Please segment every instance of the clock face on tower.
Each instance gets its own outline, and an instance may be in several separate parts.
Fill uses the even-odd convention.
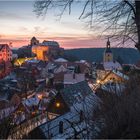
[[[104,62],[109,62],[113,61],[113,54],[111,53],[105,53],[104,56]]]

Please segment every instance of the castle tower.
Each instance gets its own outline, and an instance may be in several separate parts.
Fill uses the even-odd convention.
[[[112,62],[113,60],[113,54],[110,47],[110,44],[109,37],[106,45],[106,50],[105,48],[103,59],[104,59],[103,62]]]
[[[33,36],[30,42],[31,47],[32,46],[37,45],[39,44],[39,40],[38,40],[34,37]]]

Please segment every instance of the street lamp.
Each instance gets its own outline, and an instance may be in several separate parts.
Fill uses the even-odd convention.
[[[100,82],[100,80],[97,80],[98,85]]]

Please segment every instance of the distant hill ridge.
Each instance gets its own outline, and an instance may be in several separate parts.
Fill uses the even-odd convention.
[[[103,53],[105,48],[81,48],[79,49],[75,49],[65,50],[64,55],[67,56],[72,56],[80,60],[83,59],[93,62],[102,62],[103,60]],[[139,53],[136,49],[132,48],[113,48],[111,49],[114,55],[114,59],[117,60],[117,59],[121,59],[122,62],[126,64],[133,64],[137,62],[139,59],[140,61],[140,51]]]

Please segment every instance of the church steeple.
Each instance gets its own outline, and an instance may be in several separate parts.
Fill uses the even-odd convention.
[[[105,52],[108,53],[112,53],[110,46],[110,44],[109,37],[106,44],[106,47]]]
[[[110,48],[110,43],[109,38],[108,36],[107,47],[108,48]]]
[[[104,52],[104,62],[108,62],[113,61],[113,54],[110,47],[110,44],[109,37],[106,44],[106,48]]]

